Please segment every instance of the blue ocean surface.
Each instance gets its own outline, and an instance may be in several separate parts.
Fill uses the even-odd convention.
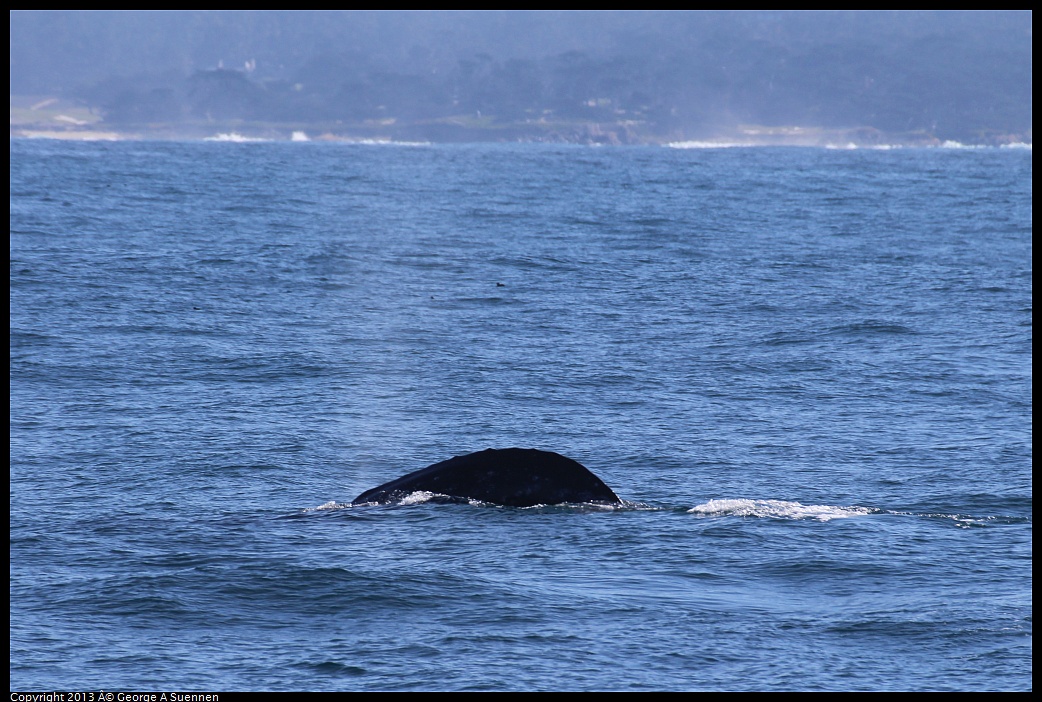
[[[605,148],[564,145],[10,141],[10,683],[12,690],[956,690],[1032,689],[1031,275],[1032,155],[1029,149]],[[390,505],[349,505],[364,490],[454,455],[517,446],[555,451],[583,463],[624,499],[623,506],[444,504],[420,494]]]

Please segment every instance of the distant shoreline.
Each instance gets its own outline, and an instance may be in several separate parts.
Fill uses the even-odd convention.
[[[982,130],[971,137],[953,139],[924,131],[894,133],[863,125],[840,128],[800,125],[747,124],[707,126],[697,129],[677,129],[666,132],[643,120],[621,119],[598,122],[547,117],[520,121],[498,120],[491,116],[456,116],[433,119],[371,119],[355,121],[273,122],[227,119],[122,123],[105,121],[99,113],[83,104],[48,96],[10,96],[10,138],[41,138],[89,141],[169,140],[262,141],[317,141],[359,143],[541,143],[613,146],[634,145],[670,145],[690,148],[736,146],[804,146],[828,148],[885,148],[941,146],[957,142],[966,146],[1000,146],[1031,144],[1031,132],[1009,133]]]
[[[571,130],[483,129],[431,130],[412,126],[396,130],[340,130],[309,129],[305,124],[292,130],[244,124],[183,128],[173,125],[120,129],[98,123],[90,126],[10,125],[10,139],[48,139],[74,141],[206,141],[243,143],[252,142],[318,142],[356,144],[539,143],[605,146],[647,145],[679,148],[778,147],[812,147],[836,149],[880,149],[940,147],[951,148],[979,148],[986,147],[1031,148],[1031,140],[1018,140],[1015,136],[970,143],[939,139],[928,135],[886,135],[861,129],[839,130],[799,127],[767,128],[744,128],[716,136],[700,138],[633,137],[619,138],[618,132],[601,125],[572,125]]]

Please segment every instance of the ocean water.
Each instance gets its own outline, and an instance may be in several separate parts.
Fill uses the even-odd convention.
[[[1032,159],[1031,149],[599,148],[574,146],[172,142],[10,141],[10,682],[12,690],[1030,690],[1032,685],[1031,275]],[[558,505],[523,509],[408,499],[401,504],[349,506],[361,491],[453,455],[510,445],[556,451],[582,462],[624,498],[624,506]]]

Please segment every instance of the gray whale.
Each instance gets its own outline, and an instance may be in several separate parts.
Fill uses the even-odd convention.
[[[585,502],[616,503],[622,502],[603,481],[578,462],[553,452],[519,448],[491,449],[452,458],[432,465],[366,491],[353,500],[352,504],[395,502],[413,492],[425,491],[461,500],[477,500],[506,506],[523,507]]]

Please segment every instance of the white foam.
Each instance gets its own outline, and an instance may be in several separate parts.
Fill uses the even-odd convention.
[[[969,145],[953,140],[946,140],[941,144],[940,148],[949,149],[969,149],[971,150],[987,148],[987,147],[980,145]]]
[[[409,494],[402,498],[399,504],[404,505],[422,504],[431,500],[437,494],[429,491],[417,491]]]
[[[305,512],[322,511],[341,509],[347,505],[334,501],[330,501],[316,507],[308,508],[303,509]]]
[[[774,500],[730,499],[714,499],[691,508],[688,512],[705,516],[732,516],[795,519],[816,519],[821,521],[867,515],[875,511],[868,508],[854,506],[804,505],[798,502]]]
[[[229,142],[236,143],[259,142],[265,142],[271,140],[259,138],[248,137],[235,132],[230,132],[228,133],[220,133],[213,136],[204,138],[204,141]]]

